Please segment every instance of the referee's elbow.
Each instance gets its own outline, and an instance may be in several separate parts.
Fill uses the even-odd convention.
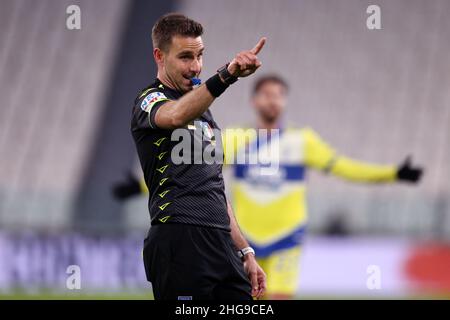
[[[163,110],[163,107],[156,112],[155,119],[156,126],[162,129],[166,129],[171,130],[184,127],[187,123],[187,121],[182,116],[177,113],[172,111],[168,111],[167,109]]]
[[[173,116],[171,120],[171,125],[172,129],[181,128],[187,125],[188,122],[186,120],[179,116]]]

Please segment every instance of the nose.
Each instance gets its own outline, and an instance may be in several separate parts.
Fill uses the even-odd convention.
[[[198,59],[194,59],[192,63],[191,62],[190,71],[196,74],[200,73],[201,69],[201,61]]]

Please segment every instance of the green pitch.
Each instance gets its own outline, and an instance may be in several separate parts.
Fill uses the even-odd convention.
[[[74,292],[66,293],[45,293],[29,294],[17,292],[18,293],[4,294],[0,294],[0,300],[153,300],[153,296],[151,292],[149,293],[108,293],[88,294],[72,293]],[[304,296],[298,297],[295,299],[304,300],[356,300],[379,299],[399,299],[403,300],[406,299],[410,300],[421,299],[442,299],[446,300],[450,299],[449,295],[419,296],[390,297],[356,296],[327,296]]]

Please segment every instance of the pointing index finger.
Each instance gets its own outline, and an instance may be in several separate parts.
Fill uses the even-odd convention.
[[[266,38],[264,37],[263,36],[255,46],[254,48],[250,50],[252,53],[256,55],[257,54],[260,52],[266,41]]]

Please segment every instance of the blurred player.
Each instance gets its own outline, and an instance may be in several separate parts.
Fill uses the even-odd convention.
[[[297,288],[301,247],[308,219],[306,197],[305,177],[307,168],[316,169],[355,182],[387,183],[399,181],[418,182],[423,171],[419,168],[412,168],[408,159],[399,167],[388,165],[376,165],[354,160],[338,153],[315,132],[310,128],[285,128],[282,123],[282,117],[286,104],[288,85],[282,78],[276,75],[270,75],[259,79],[255,84],[252,97],[252,104],[257,116],[256,128],[269,130],[278,129],[278,155],[279,169],[276,174],[264,175],[255,165],[233,164],[234,182],[232,186],[233,204],[240,227],[254,249],[260,263],[267,275],[267,291],[269,299],[291,299]],[[238,129],[225,130],[224,143],[226,162],[236,163],[236,156],[243,152],[250,153],[267,153],[269,142],[259,141],[253,130]]]
[[[308,220],[305,179],[307,169],[316,169],[355,182],[388,183],[403,181],[415,183],[420,180],[422,169],[411,166],[409,158],[401,166],[371,164],[354,160],[338,153],[310,128],[285,128],[281,122],[288,92],[288,84],[276,74],[260,78],[255,84],[252,97],[252,104],[257,116],[257,124],[252,128],[237,128],[224,130],[223,139],[225,162],[230,164],[233,171],[232,195],[235,214],[240,226],[241,230],[255,250],[258,261],[267,275],[267,299],[291,299],[296,292],[299,275],[299,267],[301,248]],[[262,141],[255,129],[275,130],[278,152],[272,155],[272,162],[279,162],[279,169],[273,174],[268,175],[262,173],[260,164],[241,164],[236,161],[240,154],[266,153],[273,137]],[[145,186],[130,174],[128,181],[115,186],[115,193],[118,198],[126,198],[134,194],[146,191]]]

